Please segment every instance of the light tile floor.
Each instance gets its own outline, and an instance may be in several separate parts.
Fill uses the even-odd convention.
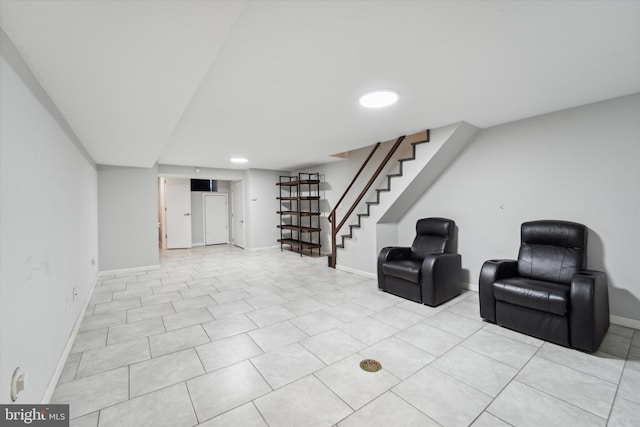
[[[325,259],[304,257],[279,250],[247,251],[225,245],[163,252],[160,268],[145,272],[101,277],[53,397],[53,403],[70,403],[71,426],[168,426],[172,427],[251,426],[484,426],[640,426],[640,331],[613,325],[598,352],[590,355],[551,344],[481,321],[476,292],[466,292],[441,307],[431,308],[378,291],[376,280],[328,268]],[[363,358],[374,358],[382,363],[383,371],[369,374],[357,366]]]

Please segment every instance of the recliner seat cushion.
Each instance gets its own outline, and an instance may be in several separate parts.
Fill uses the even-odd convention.
[[[405,259],[407,260],[388,261],[382,264],[382,269],[385,275],[396,277],[404,280],[418,284],[420,283],[420,272],[422,264],[421,261]]]
[[[568,311],[568,304],[570,287],[560,284],[519,277],[497,280],[493,285],[494,296],[496,300],[505,302],[519,306],[538,310],[543,312],[552,313],[561,316],[565,316]]]

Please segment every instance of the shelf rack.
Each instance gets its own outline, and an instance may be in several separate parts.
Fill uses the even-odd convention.
[[[321,229],[319,223],[320,212],[319,207],[320,196],[319,191],[320,181],[318,173],[298,173],[298,176],[280,176],[278,181],[279,191],[280,210],[276,213],[280,214],[280,225],[276,226],[280,229],[279,243],[282,251],[286,248],[301,255],[320,256],[320,235]],[[317,250],[317,254],[313,251]]]

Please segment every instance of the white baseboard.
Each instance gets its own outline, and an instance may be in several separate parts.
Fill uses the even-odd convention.
[[[160,265],[151,265],[147,266],[137,267],[121,269],[106,270],[98,272],[98,278],[102,278],[105,276],[123,274],[130,273],[143,272],[151,270],[156,270],[160,268]]]
[[[82,307],[71,332],[53,375],[45,391],[41,404],[49,404],[64,368],[68,357],[72,348],[88,307],[94,291],[99,279],[99,274],[97,274],[92,286]]]
[[[350,267],[346,267],[341,265],[336,265],[336,270],[344,271],[347,272],[363,276],[369,278],[377,279],[377,275],[375,274],[356,269]]]
[[[192,247],[200,247],[205,246],[204,243],[192,243]]]
[[[640,330],[640,320],[631,319],[619,316],[614,315],[610,315],[610,323],[631,328],[638,330]]]
[[[463,288],[472,291],[477,292],[479,291],[479,287],[477,284],[471,283],[465,283],[467,284],[463,284]]]

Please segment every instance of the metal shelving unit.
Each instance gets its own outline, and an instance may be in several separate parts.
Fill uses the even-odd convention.
[[[280,237],[279,242],[282,250],[287,249],[300,253],[300,255],[320,256],[320,235],[321,229],[319,223],[320,212],[319,207],[320,196],[319,191],[320,180],[318,173],[300,173],[296,176],[280,176],[278,181],[279,191],[280,210],[276,213],[280,214]],[[313,251],[317,249],[317,254]]]

